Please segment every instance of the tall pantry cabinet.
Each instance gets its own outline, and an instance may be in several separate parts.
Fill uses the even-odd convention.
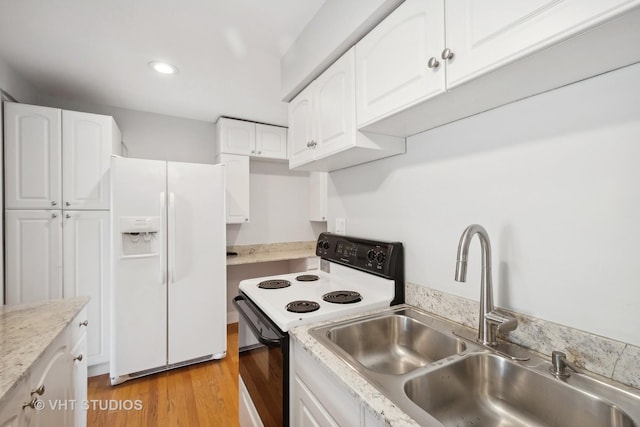
[[[113,117],[31,105],[6,102],[5,107],[4,127],[5,197],[5,258],[6,272],[5,291],[6,303],[12,305],[66,297],[89,296],[87,341],[89,366],[108,362],[110,295],[110,186],[109,167],[111,154],[120,154],[121,135]]]

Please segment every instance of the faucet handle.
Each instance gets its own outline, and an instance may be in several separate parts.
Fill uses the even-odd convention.
[[[518,324],[517,319],[513,316],[507,313],[502,312],[498,310],[494,310],[484,315],[485,319],[491,323],[496,326],[497,330],[504,333],[512,331],[516,329]]]

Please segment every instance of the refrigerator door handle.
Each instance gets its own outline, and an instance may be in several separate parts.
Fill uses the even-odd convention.
[[[172,191],[169,194],[169,204],[168,233],[168,253],[169,273],[169,277],[170,283],[175,283],[175,255],[176,257],[175,248],[176,244],[175,237],[175,195]]]
[[[163,225],[167,223],[166,219],[167,213],[166,215],[167,210],[166,203],[166,193],[161,191],[160,195],[161,221]],[[163,253],[160,259],[162,259],[161,264],[161,284],[163,285],[167,284],[167,276],[166,278],[167,271],[166,258]],[[163,252],[166,247],[165,243],[161,241],[161,247],[163,248]]]

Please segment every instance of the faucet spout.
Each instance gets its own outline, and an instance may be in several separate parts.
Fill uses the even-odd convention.
[[[478,339],[482,344],[495,347],[497,344],[497,331],[507,332],[515,329],[517,325],[517,320],[512,316],[508,314],[499,312],[494,309],[492,285],[491,264],[491,250],[489,237],[487,231],[480,225],[476,224],[472,224],[465,229],[460,239],[458,247],[455,276],[455,280],[459,282],[466,282],[468,254],[470,244],[474,236],[478,235],[481,246],[482,263],[481,276],[481,286]]]

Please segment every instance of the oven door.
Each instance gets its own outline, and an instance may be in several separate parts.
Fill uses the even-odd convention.
[[[240,314],[238,328],[239,360],[239,373],[255,409],[265,427],[280,427],[289,425],[289,344],[288,335],[280,330],[247,296],[242,293],[234,298],[233,302]]]

